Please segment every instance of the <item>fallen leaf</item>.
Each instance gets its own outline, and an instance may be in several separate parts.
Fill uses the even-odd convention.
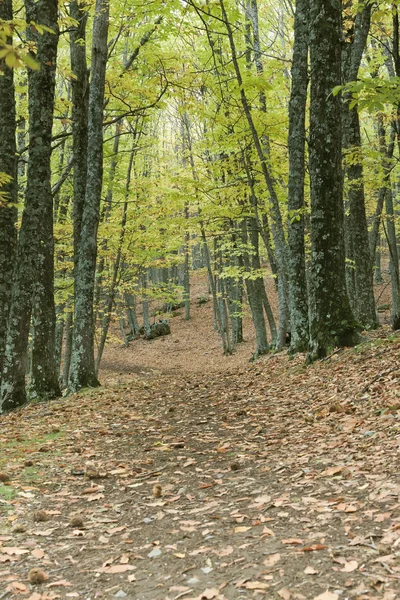
[[[316,543],[309,546],[304,547],[299,549],[300,552],[307,552],[323,550],[328,548],[328,546],[321,544]]]
[[[337,594],[330,592],[327,589],[327,591],[323,593],[318,596],[313,598],[313,600],[338,600],[339,596]]]
[[[202,592],[198,598],[198,600],[211,600],[218,597],[219,595],[219,590],[215,588],[209,588],[211,589],[207,589],[203,592]]]
[[[281,559],[281,557],[279,553],[277,553],[269,556],[264,560],[263,564],[268,567],[273,566]]]
[[[346,562],[341,570],[343,572],[349,573],[355,571],[358,567],[358,562],[355,560],[351,560],[353,561]]]
[[[298,545],[303,543],[303,540],[299,538],[290,538],[286,539],[280,541],[282,542],[280,543],[289,545],[290,544],[294,545]]]
[[[303,572],[306,574],[311,574],[311,575],[319,573],[311,566],[307,566],[304,570]]]
[[[234,532],[236,533],[240,533],[249,531],[251,528],[251,526],[239,526],[235,528]]]
[[[270,588],[269,584],[264,583],[256,581],[249,581],[240,586],[242,587],[249,590],[262,590]]]
[[[25,593],[29,590],[28,589],[26,585],[22,583],[17,581],[13,581],[7,586],[6,591],[18,593]]]
[[[332,476],[340,473],[347,467],[343,466],[338,466],[334,467],[330,467],[321,472],[321,476]]]
[[[45,587],[49,588],[57,586],[68,587],[72,586],[72,583],[69,582],[65,580],[60,580],[47,584],[47,586]]]
[[[291,592],[286,588],[284,587],[277,592],[280,597],[284,599],[282,600],[290,600],[291,596]]]
[[[4,553],[11,556],[17,556],[29,553],[29,550],[23,549],[16,547],[2,547],[1,550]]]
[[[136,567],[132,565],[126,564],[119,564],[115,565],[107,566],[99,568],[96,572],[105,573],[115,574],[120,573],[124,573],[130,570],[134,570]]]

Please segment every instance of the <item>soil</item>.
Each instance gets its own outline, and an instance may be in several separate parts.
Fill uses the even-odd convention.
[[[342,600],[346,598],[385,599],[400,598],[400,475],[399,470],[400,408],[399,365],[400,338],[385,326],[356,348],[337,351],[330,358],[306,367],[304,355],[290,360],[285,352],[269,355],[249,364],[255,342],[249,321],[245,327],[246,340],[233,356],[223,357],[217,333],[212,328],[212,302],[197,306],[194,301],[191,321],[184,322],[183,313],[172,320],[172,335],[150,341],[136,340],[125,349],[115,340],[106,350],[101,378],[104,387],[83,392],[47,404],[32,404],[0,418],[0,598],[42,600],[53,598],[164,600],[242,600],[252,598]]]

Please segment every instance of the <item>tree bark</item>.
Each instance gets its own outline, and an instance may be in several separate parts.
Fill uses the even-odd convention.
[[[314,0],[310,9],[310,50],[311,80],[309,164],[311,188],[311,257],[310,280],[310,337],[309,360],[325,357],[334,346],[354,345],[359,339],[355,322],[347,295],[345,278],[344,217],[341,157],[341,100],[339,96],[334,97],[331,90],[341,82],[341,0]]]
[[[0,187],[0,192],[4,201],[0,200],[0,385],[1,382],[6,342],[8,315],[10,310],[13,274],[17,244],[17,232],[16,228],[17,214],[17,208],[13,205],[17,203],[18,199],[16,132],[16,118],[14,80],[14,74],[13,69],[7,68],[4,58],[0,63],[0,173],[9,176],[11,180]],[[4,0],[0,5],[0,20],[8,21],[13,19],[12,0]]]
[[[291,338],[290,351],[294,353],[307,350],[309,335],[308,306],[308,295],[306,273],[305,248],[304,234],[305,232],[304,211],[305,153],[306,123],[305,124],[308,82],[308,49],[309,27],[309,0],[297,0],[294,24],[294,40],[292,64],[292,85],[289,106],[289,135],[288,139],[289,161],[288,200],[289,221],[288,225],[289,265],[289,307],[291,330]]]
[[[373,271],[369,248],[368,229],[366,216],[363,175],[363,166],[360,158],[359,162],[352,160],[346,165],[345,171],[348,187],[348,193],[347,197],[349,214],[345,219],[347,258],[351,261],[348,265],[348,293],[355,317],[362,327],[366,329],[375,329],[378,325],[378,321],[373,288]],[[361,12],[357,14],[354,24],[349,33],[350,41],[345,42],[343,53],[343,78],[345,83],[356,80],[369,31],[370,24],[371,4],[367,3]],[[343,149],[348,151],[361,149],[361,136],[360,125],[357,107],[350,109],[351,96],[344,93],[342,114],[343,124]]]
[[[105,89],[105,80],[108,51],[107,42],[109,22],[109,0],[96,0],[96,10],[94,20],[92,49],[91,78],[89,95],[88,124],[87,181],[78,256],[78,263],[75,276],[75,302],[73,343],[69,387],[73,391],[83,387],[94,387],[99,385],[95,370],[94,349],[94,330],[93,307],[97,246],[97,234],[102,187],[103,171],[103,112]]]
[[[87,10],[76,0],[71,0],[70,5],[70,15],[78,22],[78,26],[70,28],[70,47],[71,69],[75,77],[71,79],[72,101],[72,130],[74,166],[73,175],[73,205],[74,249],[74,264],[76,270],[78,263],[78,258],[82,224],[83,210],[85,200],[87,173],[88,126],[89,74],[86,57],[86,28],[88,16]]]
[[[31,384],[33,395],[52,397],[60,395],[56,366],[55,353],[54,259],[53,232],[53,198],[51,190],[51,171],[50,167],[58,30],[57,18],[58,6],[56,0],[26,0],[27,19],[50,27],[54,33],[45,32],[39,35],[34,27],[30,27],[30,38],[36,43],[37,51],[36,58],[40,64],[40,70],[28,70],[29,102],[29,153],[25,202],[18,244],[16,271],[14,281],[1,394],[2,410],[14,408],[26,402],[25,373],[31,312],[34,311],[32,353]]]

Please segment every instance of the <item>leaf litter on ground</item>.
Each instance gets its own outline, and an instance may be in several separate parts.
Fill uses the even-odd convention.
[[[306,369],[303,356],[289,361],[284,353],[268,356],[253,364],[222,368],[207,373],[157,372],[105,374],[106,386],[46,404],[33,404],[1,418],[1,471],[8,475],[0,486],[0,589],[7,591],[7,599],[102,598],[126,597],[141,600],[279,598],[331,600],[348,598],[388,599],[400,596],[400,486],[398,458],[400,435],[399,373],[392,372],[377,379],[377,373],[388,373],[399,358],[400,339],[394,336],[339,353]],[[29,581],[30,570],[40,569],[49,577],[39,584]],[[46,523],[35,521],[37,510],[46,512]]]

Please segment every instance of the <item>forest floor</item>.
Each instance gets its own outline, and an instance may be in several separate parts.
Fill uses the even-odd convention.
[[[254,363],[247,362],[253,350],[251,329],[246,328],[247,340],[233,357],[222,357],[217,334],[213,332],[211,303],[193,307],[193,320],[186,324],[180,315],[172,321],[172,335],[149,342],[135,341],[126,349],[116,342],[110,345],[104,358],[101,389],[89,390],[50,403],[29,405],[0,419],[0,527],[0,598],[42,600],[57,598],[163,600],[243,600],[253,598],[342,600],[346,598],[387,599],[400,598],[400,365],[400,337],[383,328],[358,347],[337,352],[328,359],[306,367],[303,355],[289,361],[286,353],[266,356]]]

